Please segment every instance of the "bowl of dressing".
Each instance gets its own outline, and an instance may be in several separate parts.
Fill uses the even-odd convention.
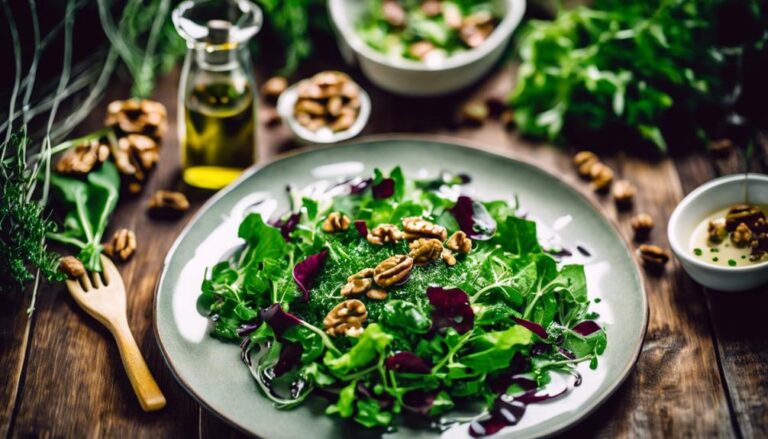
[[[765,222],[768,217],[768,174],[739,174],[715,179],[699,187],[686,196],[675,209],[669,220],[667,232],[671,248],[685,270],[695,281],[708,288],[724,291],[743,291],[768,283],[768,248],[768,227]]]

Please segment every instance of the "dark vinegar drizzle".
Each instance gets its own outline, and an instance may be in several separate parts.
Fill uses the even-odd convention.
[[[580,245],[579,245],[576,247],[580,254],[581,254],[586,257],[590,257],[592,256],[591,252],[584,247]]]

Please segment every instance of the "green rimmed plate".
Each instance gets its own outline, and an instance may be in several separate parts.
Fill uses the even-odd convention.
[[[468,194],[483,200],[519,198],[521,209],[538,222],[542,239],[573,249],[579,246],[587,250],[584,255],[577,251],[570,261],[585,264],[590,299],[601,298],[593,307],[608,330],[608,346],[596,370],[580,365],[584,383],[561,398],[530,406],[519,424],[501,431],[495,438],[523,438],[549,435],[569,427],[589,414],[610,396],[626,378],[637,360],[647,325],[648,311],[647,300],[641,278],[630,252],[612,225],[583,197],[556,177],[529,164],[451,142],[400,137],[388,137],[327,148],[309,150],[255,169],[212,198],[186,227],[168,253],[158,285],[155,301],[155,333],[166,361],[177,379],[202,405],[242,430],[264,438],[329,437],[361,437],[375,434],[345,421],[323,415],[327,400],[313,397],[301,407],[287,411],[276,410],[260,393],[248,370],[241,362],[238,345],[221,342],[209,336],[208,319],[197,312],[196,303],[205,268],[214,264],[238,246],[237,227],[246,212],[255,211],[272,218],[289,209],[284,187],[289,184],[307,191],[322,190],[345,178],[371,174],[375,167],[387,169],[400,165],[409,177],[435,176],[443,170],[471,175],[473,181],[464,189]],[[458,424],[443,431],[400,429],[383,435],[387,437],[469,437],[466,425]]]

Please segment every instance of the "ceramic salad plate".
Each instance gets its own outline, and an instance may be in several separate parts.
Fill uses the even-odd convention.
[[[599,361],[583,361],[574,369],[581,382],[560,397],[544,400],[531,391],[526,395],[536,402],[528,405],[516,424],[496,432],[491,438],[521,438],[545,436],[564,430],[587,416],[609,397],[626,378],[637,360],[646,330],[648,314],[646,293],[633,257],[613,226],[584,198],[560,180],[535,166],[452,142],[401,137],[385,137],[327,148],[311,149],[252,170],[210,200],[187,226],[167,255],[157,287],[155,302],[155,333],[165,359],[178,381],[204,406],[243,431],[265,438],[408,437],[470,438],[469,418],[456,416],[435,425],[398,424],[395,428],[366,429],[349,420],[339,418],[339,408],[328,410],[336,416],[324,415],[329,406],[336,406],[326,398],[312,394],[303,403],[286,411],[275,408],[242,360],[237,343],[226,343],[211,336],[214,325],[198,306],[203,280],[212,275],[205,270],[234,255],[243,246],[237,231],[245,216],[276,220],[290,208],[287,186],[310,198],[357,177],[369,177],[377,170],[401,169],[406,178],[424,181],[447,172],[465,176],[459,190],[463,198],[487,201],[500,200],[519,206],[516,215],[537,223],[538,239],[537,249],[570,249],[559,254],[563,264],[584,265],[579,289],[583,292],[585,275],[589,314],[582,311],[578,319],[595,319],[607,338],[607,348],[599,350]],[[361,246],[369,245],[350,227],[347,235]],[[429,300],[434,305],[432,331],[436,328],[438,304],[428,290]],[[307,335],[322,338],[330,356],[334,344],[316,331]],[[317,359],[321,367],[339,363],[339,357]],[[553,356],[560,352],[567,361],[574,353],[552,345]],[[431,333],[425,338],[444,336],[448,347],[452,328],[447,332]],[[529,310],[524,315],[506,315],[523,326]],[[566,339],[578,326],[563,325]],[[379,368],[386,389],[387,378],[380,358]],[[491,338],[503,333],[476,329]],[[531,341],[536,338],[522,330],[516,331]],[[442,379],[436,374],[439,364],[432,369],[433,379]],[[292,343],[300,348],[307,340],[296,340]],[[355,387],[356,377],[349,394],[362,391]],[[457,328],[458,318],[447,322]],[[360,339],[374,326],[370,323]]]

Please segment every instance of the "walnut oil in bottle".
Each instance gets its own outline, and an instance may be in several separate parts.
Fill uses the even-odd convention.
[[[179,135],[181,147],[182,177],[185,183],[193,187],[216,190],[226,186],[256,161],[257,96],[252,67],[246,43],[258,30],[261,24],[261,14],[256,6],[246,1],[204,1],[184,2],[174,11],[174,22],[179,33],[186,39],[189,48],[182,72],[179,91]]]

